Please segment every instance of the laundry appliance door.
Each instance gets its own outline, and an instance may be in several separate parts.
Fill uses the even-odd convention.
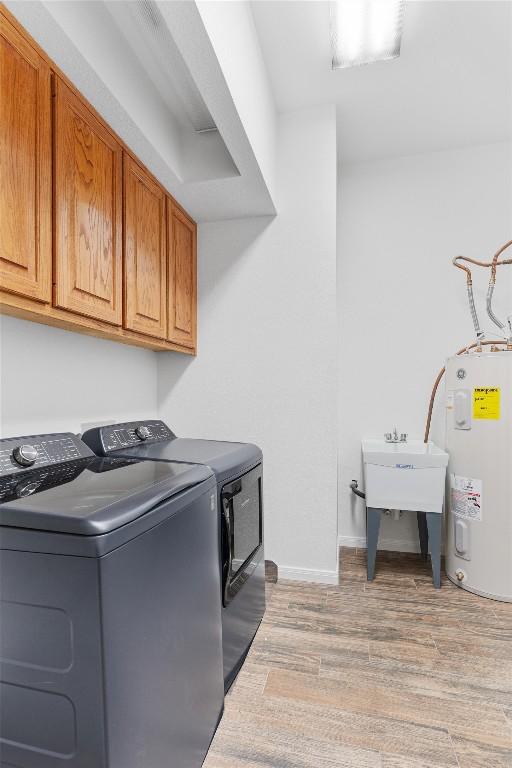
[[[223,540],[222,552],[223,568],[223,601],[226,606],[233,599],[253,572],[255,563],[255,557],[263,541],[262,467],[259,465],[247,473],[223,486],[221,493]]]

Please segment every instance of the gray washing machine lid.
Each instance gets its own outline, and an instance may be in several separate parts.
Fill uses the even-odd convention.
[[[59,466],[36,469],[18,474],[15,479],[5,478],[0,479],[0,525],[19,528],[94,536],[115,530],[141,517],[164,501],[212,477],[211,471],[206,467],[184,463],[167,463],[108,458],[83,458]]]
[[[177,437],[162,420],[143,420],[138,422],[129,422],[97,427],[87,431],[82,436],[82,440],[96,455],[133,457],[167,462],[178,461],[190,462],[209,466],[213,471],[219,484],[235,477],[262,462],[262,453],[259,447],[250,443],[181,438]]]
[[[167,462],[178,461],[192,462],[209,466],[215,474],[217,481],[221,482],[240,473],[262,461],[262,452],[256,445],[248,443],[241,443],[182,438],[176,438],[169,441],[149,444],[145,443],[123,451],[123,455],[135,457],[139,459],[148,459]]]

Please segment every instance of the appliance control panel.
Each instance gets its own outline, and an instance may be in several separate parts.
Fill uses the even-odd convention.
[[[2,478],[8,475],[16,475],[32,470],[45,468],[92,457],[93,453],[77,436],[71,433],[57,433],[8,438],[0,440],[0,477]]]
[[[26,497],[39,492],[70,482],[79,476],[94,460],[89,457],[59,464],[48,466],[22,473],[0,476],[0,503],[6,502]]]
[[[106,454],[122,449],[146,443],[151,443],[167,441],[174,439],[175,435],[164,422],[157,420],[147,420],[147,421],[123,423],[101,427],[89,430],[82,436],[83,440],[92,448],[95,453]]]

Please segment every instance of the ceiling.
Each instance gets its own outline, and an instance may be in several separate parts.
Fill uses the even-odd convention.
[[[332,71],[330,64],[329,25],[329,3],[304,0],[253,0],[253,14],[278,110],[287,111],[325,103],[336,103],[338,122],[338,151],[341,162],[356,162],[392,156],[406,155],[509,140],[512,136],[512,2],[508,0],[419,0],[406,2],[404,30],[400,59],[355,68]]]
[[[97,1],[85,0],[3,0],[12,13],[140,160],[197,221],[214,220],[275,214],[274,200],[240,116],[197,4],[193,2],[168,2],[164,0]],[[196,128],[210,128],[209,120],[216,130],[204,132]],[[247,16],[251,19],[250,5],[246,5]]]

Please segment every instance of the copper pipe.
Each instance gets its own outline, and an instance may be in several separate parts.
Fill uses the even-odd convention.
[[[458,263],[458,260],[462,260],[478,266],[490,268],[490,267],[508,264],[512,264],[512,258],[508,259],[499,260],[499,256],[509,247],[512,246],[512,239],[500,247],[500,248],[494,255],[492,260],[488,262],[477,260],[470,257],[459,255],[452,260],[452,263],[459,268],[462,269],[471,275],[471,273],[469,269]]]
[[[471,270],[467,267],[457,262],[460,260],[470,261],[471,260],[463,256],[459,255],[452,260],[452,264],[458,268],[466,272],[467,276],[467,280],[471,285],[472,277]]]
[[[500,255],[507,249],[512,245],[512,240],[510,240],[503,245],[502,245],[494,255],[492,262],[492,275],[495,279],[496,271],[496,267],[500,264],[512,264],[512,259],[502,260],[503,261],[498,261]]]
[[[501,330],[504,326],[494,314],[492,311],[492,298],[496,277],[497,266],[507,264],[512,264],[512,259],[505,259],[499,260],[499,256],[509,247],[512,245],[512,239],[500,247],[490,262],[485,262],[460,255],[455,257],[452,262],[456,267],[462,270],[466,273],[467,287],[469,304],[478,343],[484,336],[484,332],[481,330],[473,294],[472,275],[471,270],[466,266],[458,262],[462,261],[486,268],[491,268],[491,274],[487,298],[487,311],[490,318]],[[508,348],[510,348],[511,343],[509,338]]]
[[[499,260],[499,256],[509,247],[512,245],[512,239],[499,248],[492,259],[491,274],[487,295],[487,313],[492,322],[501,330],[505,329],[505,324],[496,316],[492,308],[492,299],[496,282],[496,270],[498,265],[503,264],[512,264],[512,259],[505,259]],[[507,342],[507,349],[512,349],[512,336],[509,331]],[[509,323],[509,330],[510,328],[510,321]]]
[[[453,265],[466,272],[468,286],[472,287],[472,273],[470,269],[462,264],[459,263],[459,260],[464,261],[479,266],[487,268],[491,268],[491,275],[490,282],[494,283],[496,279],[496,272],[497,266],[512,264],[512,258],[499,260],[499,255],[507,248],[512,245],[512,241],[509,241],[496,253],[491,262],[484,262],[460,255],[455,257],[452,261]]]
[[[446,368],[443,366],[436,379],[432,391],[429,406],[427,419],[424,436],[424,443],[428,442],[431,424],[434,403],[436,394],[440,383],[444,375]],[[481,340],[483,341],[473,343],[460,349],[455,355],[458,356],[463,354],[476,347],[484,345],[503,345],[507,343],[502,340],[497,341],[487,340]],[[500,350],[504,352],[508,350]]]

